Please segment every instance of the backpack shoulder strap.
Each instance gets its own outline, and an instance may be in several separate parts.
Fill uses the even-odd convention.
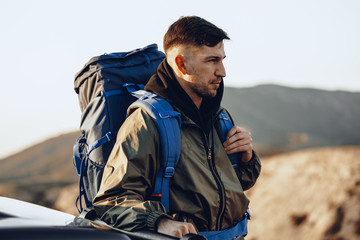
[[[233,123],[227,113],[223,108],[222,110],[218,117],[218,124],[219,122],[221,136],[220,137],[223,143],[224,141],[225,143],[227,134],[232,127],[234,126]],[[241,153],[236,153],[228,155],[231,162],[235,170],[236,169],[238,168],[238,162],[241,157]]]
[[[181,122],[180,113],[175,111],[169,102],[156,94],[141,90],[133,93],[134,96],[138,97],[138,100],[131,105],[128,110],[128,115],[137,108],[141,108],[147,112],[154,120],[158,128],[160,134],[162,150],[162,167],[158,174],[155,185],[153,196],[161,197],[161,201],[168,213],[169,209],[169,187],[170,179],[174,176],[175,168],[180,156],[181,144],[180,130]]]

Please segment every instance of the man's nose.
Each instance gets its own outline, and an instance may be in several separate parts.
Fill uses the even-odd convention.
[[[215,76],[222,77],[224,78],[226,75],[226,71],[224,66],[222,62],[220,62],[218,67],[215,73],[217,75]]]

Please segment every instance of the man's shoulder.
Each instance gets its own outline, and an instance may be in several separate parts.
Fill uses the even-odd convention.
[[[155,123],[150,115],[143,109],[139,107],[139,108],[134,109],[134,111],[126,118],[119,131],[123,132],[135,131],[137,132],[144,131],[156,132],[156,127]]]

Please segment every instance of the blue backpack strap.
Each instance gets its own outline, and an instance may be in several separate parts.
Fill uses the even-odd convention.
[[[220,240],[231,239],[235,239],[240,236],[244,236],[247,235],[248,231],[247,226],[248,220],[252,219],[251,218],[249,210],[247,210],[245,214],[244,219],[239,222],[234,226],[224,230],[220,231],[218,231],[198,232],[198,234],[203,236],[207,238],[209,240]]]
[[[180,130],[181,122],[180,113],[176,112],[168,101],[161,97],[153,93],[144,91],[137,91],[132,94],[140,99],[136,101],[129,107],[128,113],[131,113],[132,109],[140,107],[148,113],[155,121],[160,134],[162,150],[162,170],[159,171],[156,181],[153,196],[157,196],[161,197],[161,201],[168,213],[169,211],[169,186],[170,180],[174,175],[176,165],[180,156],[181,144]]]
[[[82,202],[82,198],[87,206],[92,203],[88,200],[83,181],[84,176],[86,167],[86,161],[84,160],[87,150],[86,138],[85,137],[83,132],[82,138],[81,136],[74,145],[73,149],[74,155],[73,157],[76,168],[77,173],[79,176],[79,195],[77,196],[75,205],[79,213],[83,210]]]
[[[222,141],[223,143],[224,141],[225,143],[227,134],[232,127],[234,126],[231,120],[224,109],[223,109],[219,115],[218,120],[220,128]],[[228,156],[235,170],[236,169],[238,168],[238,162],[241,157],[241,153],[235,153],[228,155]]]

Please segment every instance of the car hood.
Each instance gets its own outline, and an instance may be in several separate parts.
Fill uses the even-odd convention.
[[[48,208],[34,204],[18,200],[5,197],[0,197],[0,228],[16,227],[23,226],[65,226],[73,223],[76,218],[74,215],[69,214],[59,211]]]

